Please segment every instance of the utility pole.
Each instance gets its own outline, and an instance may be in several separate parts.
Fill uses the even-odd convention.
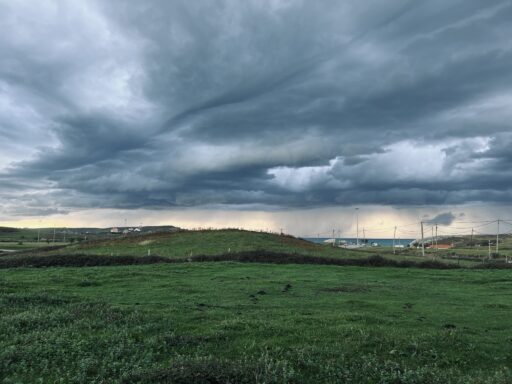
[[[432,226],[431,231],[431,248],[434,248],[434,226]]]
[[[438,226],[436,223],[435,230],[435,237],[436,251],[438,251]]]
[[[356,212],[356,245],[359,245],[359,231],[358,216],[358,212],[359,208],[355,208]]]
[[[41,224],[41,220],[39,220],[38,227],[38,236],[37,241],[39,244],[40,240],[40,234]]]
[[[498,256],[499,252],[499,231],[500,223],[500,219],[498,219],[497,222],[497,227],[496,244],[496,256]]]
[[[396,254],[395,241],[397,228],[395,225],[394,229],[393,242],[393,254]]]
[[[488,243],[488,257],[490,261],[491,258],[491,241],[489,238]]]
[[[422,256],[425,256],[424,238],[424,231],[423,222],[421,222],[421,231],[422,247]]]
[[[473,227],[471,231],[471,235],[470,246],[474,247],[472,246],[474,246],[473,243],[474,229]]]
[[[336,240],[335,237],[335,230],[334,228],[332,233],[333,233],[332,239],[333,237],[333,247],[335,247]]]
[[[54,226],[53,239],[53,243],[55,243],[56,228]]]
[[[366,243],[366,241],[365,230],[363,226],[363,245],[367,244]]]

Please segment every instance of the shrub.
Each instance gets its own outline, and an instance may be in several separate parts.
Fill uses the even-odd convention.
[[[265,251],[247,251],[249,252],[230,253],[219,255],[199,255],[174,259],[160,256],[112,256],[79,254],[75,255],[22,256],[0,259],[0,268],[31,267],[49,267],[53,266],[64,267],[107,266],[166,263],[195,262],[218,262],[227,261],[284,264],[304,264],[350,266],[375,267],[417,268],[438,269],[451,269],[460,268],[456,265],[430,260],[420,262],[408,261],[398,261],[378,256],[373,256],[366,258],[349,259],[318,257],[299,254],[278,253]]]

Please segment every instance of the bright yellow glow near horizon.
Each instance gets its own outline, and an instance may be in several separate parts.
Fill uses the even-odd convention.
[[[344,207],[273,211],[248,211],[195,209],[181,210],[149,210],[145,209],[133,210],[98,209],[74,211],[66,215],[57,215],[45,217],[27,217],[0,221],[0,225],[21,228],[56,227],[97,227],[101,228],[130,226],[172,225],[187,229],[200,228],[239,228],[278,232],[282,231],[296,236],[315,237],[330,237],[334,228],[336,236],[349,237],[356,237],[356,217],[359,216],[359,236],[363,237],[363,231],[367,238],[388,238],[393,236],[394,225],[399,227],[397,237],[406,238],[416,238],[420,232],[419,222],[427,216],[431,217],[442,212],[453,212],[456,216],[460,212],[458,208],[452,209],[442,208],[396,208],[385,206],[363,206],[357,211],[352,207]],[[464,208],[466,214],[465,219],[469,219],[468,210]]]

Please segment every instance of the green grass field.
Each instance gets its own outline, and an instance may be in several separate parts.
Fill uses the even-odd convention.
[[[166,264],[83,267],[7,268],[0,271],[0,383],[368,383],[410,384],[415,383],[512,383],[512,316],[512,286],[511,271],[506,269],[477,270],[464,268],[475,263],[462,259],[460,269],[379,268],[326,265],[271,264],[230,262],[184,262]],[[321,257],[363,259],[378,253],[397,260],[423,260],[414,249],[395,255],[383,248],[350,250],[312,244],[292,237],[245,231],[227,230],[168,233],[100,240],[69,245],[59,249],[28,250],[0,256],[9,260],[48,255],[54,261],[78,257],[146,256],[149,248],[152,254],[184,260],[191,255],[216,255],[252,251],[272,251],[276,257],[293,254]]]
[[[0,271],[0,375],[5,383],[58,382],[235,383],[507,383],[512,380],[511,297],[510,271],[435,270],[223,263],[186,263],[185,264],[89,268],[12,269]]]

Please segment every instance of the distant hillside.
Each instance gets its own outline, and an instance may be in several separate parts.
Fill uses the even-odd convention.
[[[114,239],[124,236],[126,231],[129,236],[136,236],[164,232],[168,233],[180,230],[180,228],[168,225],[162,226],[120,227],[96,228],[92,227],[74,228],[57,227],[53,228],[48,227],[42,228],[22,228],[0,227],[0,242],[16,242],[20,241],[29,242],[33,242],[38,241],[48,243],[52,242],[61,243],[78,242],[87,240]]]
[[[19,229],[10,227],[1,227],[0,225],[0,233],[15,233],[20,231]]]

